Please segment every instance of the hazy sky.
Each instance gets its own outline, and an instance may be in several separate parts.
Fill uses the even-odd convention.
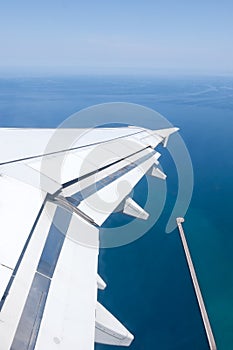
[[[15,70],[70,73],[91,72],[169,72],[175,71],[182,72],[233,73],[233,0],[225,0],[135,0],[82,0],[0,0],[0,72]]]

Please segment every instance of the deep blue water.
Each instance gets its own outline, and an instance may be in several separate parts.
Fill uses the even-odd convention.
[[[158,78],[126,77],[115,77],[34,78],[0,79],[0,126],[29,127],[55,127],[71,114],[85,107],[100,103],[117,101],[137,103],[155,109],[164,115],[175,125],[180,127],[180,132],[189,150],[193,163],[195,180],[193,197],[186,218],[185,231],[219,350],[233,350],[233,251],[232,208],[233,187],[232,183],[233,167],[233,78],[229,77]],[[167,236],[164,232],[167,220],[175,199],[176,192],[174,188],[176,180],[175,168],[171,158],[166,151],[161,149],[162,156],[160,161],[168,177],[168,196],[163,214],[154,227],[138,241],[123,247],[101,250],[99,272],[108,284],[107,290],[99,293],[99,300],[117,317],[124,323],[136,337],[130,349],[135,350],[184,350],[206,350],[208,346],[183,251],[177,230]],[[108,349],[106,345],[96,345],[96,350]],[[138,192],[144,187],[143,182],[137,187]]]

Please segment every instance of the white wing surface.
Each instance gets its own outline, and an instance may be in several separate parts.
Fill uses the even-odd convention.
[[[75,349],[90,350],[94,349],[94,342],[128,346],[134,338],[124,326],[101,305],[97,301],[97,289],[104,289],[106,285],[98,274],[99,232],[100,227],[113,212],[121,208],[123,213],[147,220],[148,215],[130,196],[131,191],[146,173],[162,178],[166,177],[158,168],[159,153],[153,149],[160,143],[166,145],[169,135],[176,131],[176,128],[153,131],[134,127],[125,128],[67,129],[0,129],[0,310],[0,338],[1,350],[30,350]]]

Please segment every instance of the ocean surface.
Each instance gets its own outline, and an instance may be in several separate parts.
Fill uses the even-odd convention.
[[[232,181],[233,171],[233,77],[153,77],[79,76],[81,77],[11,78],[0,79],[0,127],[56,127],[69,116],[85,107],[106,102],[127,102],[140,104],[156,110],[167,118],[171,123],[180,128],[180,132],[190,153],[194,171],[194,188],[192,200],[185,218],[184,228],[217,344],[218,350],[233,350],[233,238],[232,219],[233,185]],[[177,177],[175,167],[169,154],[161,148],[162,155],[160,161],[167,176],[168,193],[165,208],[160,218],[147,234],[133,243],[119,248],[101,249],[100,254],[99,272],[108,285],[105,291],[99,292],[99,300],[136,336],[130,350],[208,350],[208,345],[196,299],[178,232],[174,230],[171,234],[165,234],[165,227],[176,198],[176,186]],[[96,345],[96,350],[121,349],[102,345]],[[137,187],[138,197],[143,193],[143,180]],[[156,202],[156,181],[154,190]]]

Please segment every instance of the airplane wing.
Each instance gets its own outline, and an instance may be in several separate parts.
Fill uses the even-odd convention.
[[[156,130],[151,130],[134,127],[117,128],[75,129],[0,129],[0,303],[0,334],[1,350],[33,350],[72,349],[93,350],[95,342],[107,344],[129,346],[133,339],[133,335],[97,301],[97,290],[106,288],[106,284],[98,274],[99,228],[114,211],[119,210],[126,214],[142,219],[147,219],[148,215],[130,196],[131,191],[146,173],[164,179],[165,175],[158,169],[158,159],[160,154],[153,149],[161,142],[166,146],[169,135],[179,129],[175,128]]]

